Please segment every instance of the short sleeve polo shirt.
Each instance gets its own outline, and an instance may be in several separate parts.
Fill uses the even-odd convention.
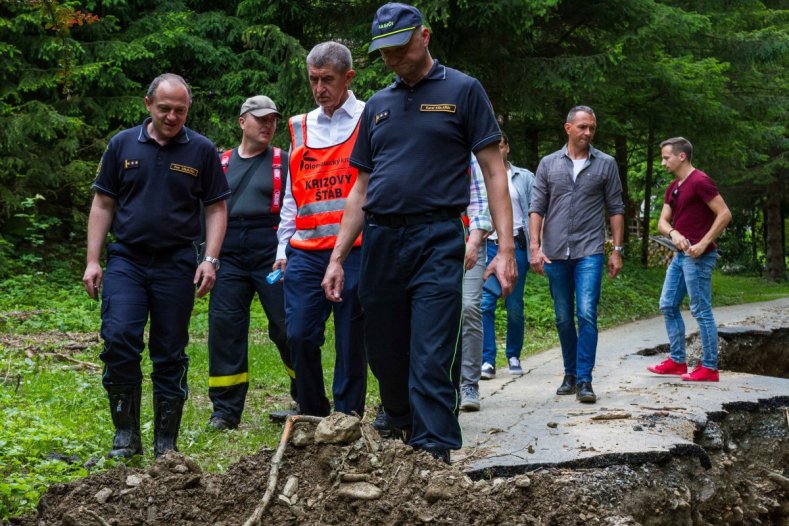
[[[350,161],[351,165],[370,174],[365,211],[375,214],[418,214],[441,208],[465,209],[469,203],[469,154],[499,141],[501,134],[490,102],[482,86],[476,79],[434,61],[431,71],[412,88],[398,77],[394,83],[375,94],[367,103],[361,118],[360,130]]]
[[[149,250],[158,250],[191,243],[200,233],[200,203],[207,205],[229,198],[230,192],[214,144],[203,136],[185,127],[180,134],[163,146],[148,135],[146,128],[151,119],[147,119],[141,125],[118,133],[110,141],[101,161],[93,187],[96,191],[114,198],[117,202],[111,231],[118,241],[128,245],[144,247]]]

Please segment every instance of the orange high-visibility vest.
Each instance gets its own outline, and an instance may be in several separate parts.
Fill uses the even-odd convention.
[[[350,137],[345,142],[330,147],[314,148],[307,145],[307,114],[290,117],[289,122],[292,148],[289,163],[292,195],[297,205],[297,213],[295,219],[296,231],[289,241],[293,247],[305,250],[324,250],[334,248],[347,197],[356,181],[359,170],[350,166],[349,161],[359,129],[359,121]],[[361,246],[361,234],[355,241],[354,246]]]

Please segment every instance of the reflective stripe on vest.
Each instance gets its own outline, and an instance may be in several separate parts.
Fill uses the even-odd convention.
[[[347,197],[356,181],[358,170],[350,166],[349,161],[359,129],[358,121],[351,136],[342,143],[333,146],[321,148],[313,148],[307,145],[307,133],[306,114],[292,117],[289,121],[292,148],[290,158],[291,191],[297,206],[297,212],[294,221],[296,230],[290,241],[293,247],[305,250],[325,250],[334,248]],[[354,246],[361,246],[361,235],[355,241]]]
[[[279,214],[281,206],[282,196],[282,178],[281,174],[282,162],[282,152],[280,148],[274,146],[273,150],[272,173],[272,192],[270,212],[272,214]]]
[[[282,177],[281,173],[282,163],[282,150],[277,147],[273,147],[272,174],[272,191],[270,213],[275,215],[280,213],[282,199]],[[234,148],[223,152],[220,158],[220,163],[224,173],[227,174],[228,169]]]

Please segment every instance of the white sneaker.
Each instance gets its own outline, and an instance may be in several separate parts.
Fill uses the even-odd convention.
[[[508,360],[508,372],[513,375],[523,375],[523,371],[521,366],[520,361],[517,357],[510,357]]]
[[[495,378],[496,374],[496,370],[494,365],[487,362],[482,364],[481,373],[481,379],[486,380]]]

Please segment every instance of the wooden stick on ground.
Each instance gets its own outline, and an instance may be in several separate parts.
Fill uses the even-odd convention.
[[[262,516],[266,509],[270,504],[276,488],[279,470],[283,456],[293,428],[296,423],[301,421],[306,422],[318,423],[324,419],[321,417],[302,415],[289,416],[286,421],[283,432],[276,451],[271,461],[271,468],[267,488],[261,500],[249,518],[245,521],[243,526],[256,526],[260,525]]]

